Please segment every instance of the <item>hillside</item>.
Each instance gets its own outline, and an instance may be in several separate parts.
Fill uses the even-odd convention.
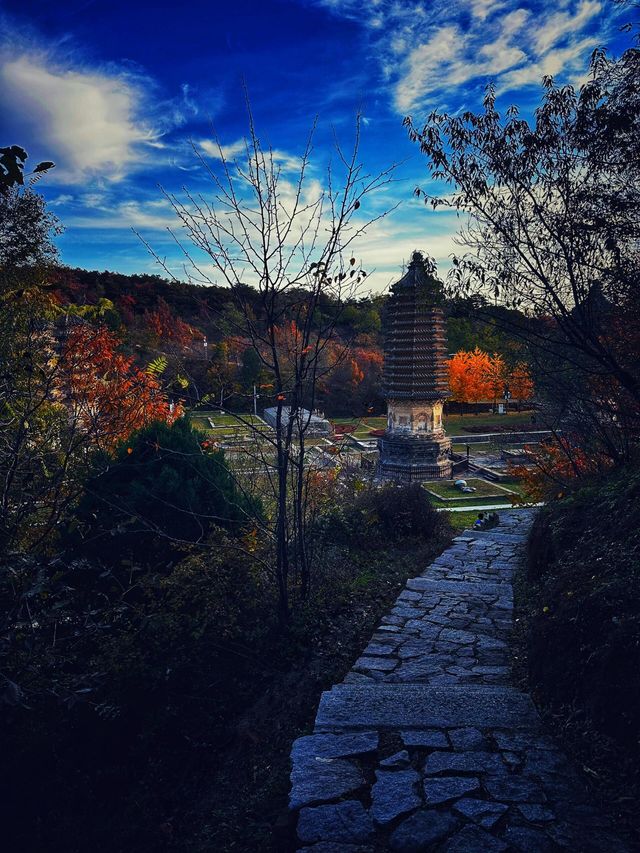
[[[143,367],[159,357],[166,357],[165,380],[176,397],[196,406],[204,397],[237,411],[249,411],[253,403],[253,386],[267,386],[272,378],[266,375],[246,337],[245,327],[230,289],[220,286],[201,286],[168,280],[154,275],[131,275],[59,267],[51,278],[51,291],[55,301],[92,321],[104,324],[122,336],[124,348]],[[317,328],[333,317],[336,321],[335,339],[326,356],[337,364],[327,379],[318,384],[318,403],[330,417],[361,417],[386,411],[380,389],[386,296],[369,294],[340,305],[326,296],[313,316]],[[506,314],[520,327],[524,321],[522,315],[473,300],[448,300],[445,305],[449,353],[478,348],[501,356],[508,367],[527,360],[527,349],[518,335],[503,331]],[[282,301],[283,326],[295,315],[295,307],[304,301],[304,292],[293,290]],[[263,314],[258,293],[248,286],[245,291],[256,322],[260,323]],[[342,353],[348,347],[346,358]]]

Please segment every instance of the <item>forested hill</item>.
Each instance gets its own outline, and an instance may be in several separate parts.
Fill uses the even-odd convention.
[[[248,408],[254,385],[269,384],[269,379],[241,330],[244,324],[230,289],[222,286],[199,286],[146,274],[129,275],[58,267],[51,276],[51,289],[55,300],[93,323],[103,324],[120,335],[124,347],[142,366],[166,357],[165,380],[188,404],[195,404],[207,395],[217,400],[221,393],[227,407]],[[329,414],[360,416],[370,411],[381,412],[384,405],[380,392],[384,319],[386,294],[364,296],[340,306],[327,295],[316,310],[314,321],[320,326],[332,317],[337,318],[336,333],[337,345],[351,344],[349,354],[331,374],[331,380],[321,383],[319,401]],[[480,349],[501,355],[507,364],[514,364],[526,358],[521,341],[498,328],[492,321],[505,310],[461,299],[445,303],[449,351]],[[248,286],[245,293],[257,322],[262,318],[258,293]],[[300,301],[301,291],[288,294],[292,304]],[[283,305],[283,323],[287,322],[287,305]]]

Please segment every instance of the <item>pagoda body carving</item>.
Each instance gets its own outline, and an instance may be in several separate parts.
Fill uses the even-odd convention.
[[[441,307],[442,286],[435,274],[435,265],[416,251],[404,276],[392,286],[385,327],[383,389],[388,408],[387,427],[378,444],[380,453],[379,471],[382,476],[410,482],[452,477],[451,440],[446,437],[442,422],[443,406],[449,394],[446,361],[446,340],[444,315]]]

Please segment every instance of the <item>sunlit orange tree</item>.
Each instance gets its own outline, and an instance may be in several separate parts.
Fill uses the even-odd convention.
[[[448,364],[450,389],[454,400],[458,402],[476,404],[491,397],[492,387],[489,381],[489,376],[491,368],[491,359],[489,355],[476,347],[474,351],[460,351],[451,358]]]

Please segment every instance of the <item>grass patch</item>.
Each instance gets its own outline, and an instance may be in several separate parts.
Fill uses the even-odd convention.
[[[531,423],[532,411],[525,411],[521,412],[510,412],[504,415],[485,413],[477,415],[445,415],[443,419],[444,427],[449,434],[458,434],[465,431],[465,428],[473,428],[474,431],[479,428],[485,429],[486,432],[492,432],[491,427],[500,427],[501,430],[506,429],[517,431],[523,429],[541,429],[541,425]]]
[[[478,511],[459,512],[450,512],[446,513],[447,519],[451,527],[457,532],[472,528],[474,523],[478,516]]]
[[[512,491],[495,483],[491,483],[481,479],[475,478],[465,480],[469,486],[476,489],[475,493],[465,494],[455,487],[452,481],[432,481],[423,484],[427,491],[443,501],[469,502],[473,502],[479,499],[494,498],[502,498],[507,499],[511,497]]]
[[[375,429],[386,428],[387,422],[386,416],[377,416],[359,419],[355,418],[330,418],[330,421],[335,424],[340,424],[354,425],[358,427],[358,431],[365,431],[371,429]]]

